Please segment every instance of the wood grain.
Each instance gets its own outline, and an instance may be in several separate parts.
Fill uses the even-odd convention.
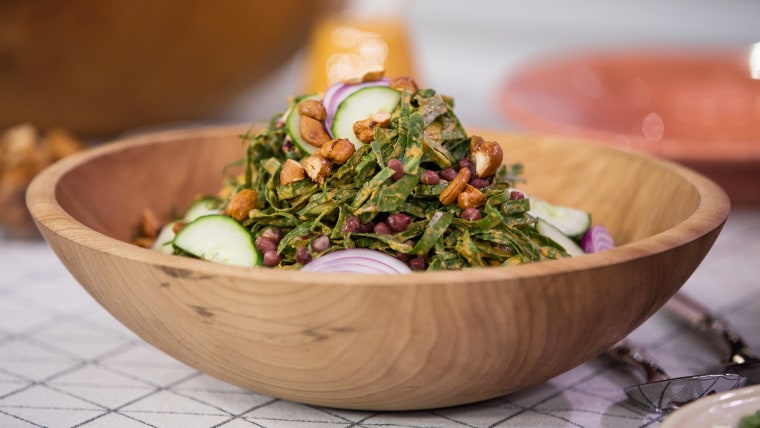
[[[593,212],[594,222],[607,225],[620,246],[605,252],[571,259],[520,266],[393,276],[288,272],[263,268],[245,269],[156,253],[127,244],[142,209],[149,206],[167,218],[173,206],[182,206],[197,193],[217,190],[223,165],[244,155],[238,137],[242,128],[220,127],[139,136],[99,147],[60,162],[37,177],[27,193],[28,206],[45,238],[84,288],[113,315],[142,338],[182,362],[225,381],[266,394],[312,404],[355,409],[393,410],[430,408],[462,404],[499,396],[545,381],[595,356],[640,325],[680,288],[711,247],[729,213],[729,202],[723,191],[704,177],[674,164],[594,144],[556,138],[474,131],[503,143],[506,161],[526,164],[526,191],[555,202],[581,207]]]

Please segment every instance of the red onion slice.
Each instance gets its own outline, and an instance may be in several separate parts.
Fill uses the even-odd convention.
[[[586,253],[593,253],[614,248],[614,240],[604,225],[595,225],[585,232],[581,240],[581,246]]]
[[[362,249],[347,249],[337,251],[320,257],[305,265],[301,270],[307,272],[333,272],[352,273],[375,274],[396,274],[411,273],[411,269],[403,262],[394,257],[376,250]]]
[[[334,97],[337,92],[344,87],[348,85],[342,82],[336,82],[328,87],[324,94],[322,98],[323,104],[326,107],[331,101]]]

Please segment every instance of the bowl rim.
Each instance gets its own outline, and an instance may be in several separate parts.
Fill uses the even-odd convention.
[[[96,158],[140,145],[163,144],[190,136],[207,138],[217,136],[242,135],[251,125],[217,125],[138,134],[104,143],[64,158],[43,170],[31,182],[26,194],[27,206],[38,228],[46,235],[45,231],[95,251],[158,267],[233,277],[240,280],[252,280],[251,271],[255,272],[257,282],[296,282],[303,285],[324,283],[327,278],[332,285],[394,287],[398,286],[472,283],[472,269],[453,271],[418,272],[402,275],[394,275],[394,281],[388,281],[387,275],[374,274],[306,272],[258,267],[244,267],[221,264],[161,253],[113,238],[89,228],[67,213],[56,199],[56,190],[60,179],[70,171]],[[601,149],[649,158],[651,162],[673,171],[696,188],[699,200],[695,210],[686,218],[672,227],[649,237],[608,250],[580,257],[531,263],[515,266],[478,268],[478,283],[492,283],[538,277],[603,268],[664,252],[688,243],[722,227],[730,212],[730,201],[723,189],[700,173],[670,161],[605,145],[595,141],[570,137],[544,136],[553,139],[560,138],[572,144],[596,145]],[[522,135],[513,132],[498,130],[483,130],[482,135]]]
[[[619,50],[607,49],[590,50],[535,58],[518,67],[502,79],[495,101],[502,117],[531,132],[558,134],[583,139],[594,139],[620,147],[629,146],[633,148],[684,163],[733,164],[739,162],[760,164],[760,141],[741,139],[725,140],[700,145],[701,151],[682,150],[683,144],[694,139],[685,138],[663,138],[657,141],[650,141],[643,136],[629,133],[608,131],[590,127],[585,127],[572,123],[554,120],[512,101],[512,95],[518,88],[522,81],[539,71],[564,69],[574,64],[581,65],[593,63],[600,60],[608,63],[622,60],[639,59],[651,64],[657,64],[663,61],[706,59],[721,61],[735,60],[748,54],[750,47],[743,49],[733,46],[724,49],[714,48],[662,48],[658,49],[632,48]]]

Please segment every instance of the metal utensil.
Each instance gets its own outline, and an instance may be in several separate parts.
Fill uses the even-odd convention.
[[[738,373],[748,378],[749,384],[760,384],[760,360],[736,331],[726,320],[713,313],[704,306],[682,292],[678,292],[665,304],[664,308],[673,314],[684,320],[701,332],[709,334],[718,338],[728,345],[730,354],[725,360],[723,369],[728,373]]]
[[[650,411],[661,413],[667,413],[699,398],[719,392],[727,391],[744,386],[747,380],[741,375],[732,373],[726,374],[711,374],[672,378],[648,355],[640,348],[633,345],[628,340],[623,340],[606,352],[615,358],[643,371],[646,377],[646,382],[641,384],[629,386],[624,389],[627,396],[638,405]]]

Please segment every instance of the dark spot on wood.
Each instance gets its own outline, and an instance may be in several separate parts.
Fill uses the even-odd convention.
[[[168,282],[162,282],[161,281],[160,286],[166,288],[170,287],[171,284]]]
[[[208,309],[204,307],[200,306],[192,306],[196,313],[203,317],[208,318],[213,317],[215,314]]]
[[[168,275],[175,278],[189,278],[193,276],[193,272],[185,269],[175,268],[164,266],[160,266],[161,270]]]
[[[330,336],[326,334],[317,330],[312,329],[308,329],[303,332],[306,336],[311,337],[319,341],[325,340]]]
[[[161,266],[160,269],[169,276],[174,278],[185,279],[208,279],[212,277],[208,275],[199,274],[191,270],[184,269],[180,268],[176,268],[165,266]]]
[[[332,334],[341,333],[347,333],[355,331],[350,327],[329,327],[331,328],[317,329],[307,329],[302,332],[306,335],[313,338],[318,341],[327,340]]]

